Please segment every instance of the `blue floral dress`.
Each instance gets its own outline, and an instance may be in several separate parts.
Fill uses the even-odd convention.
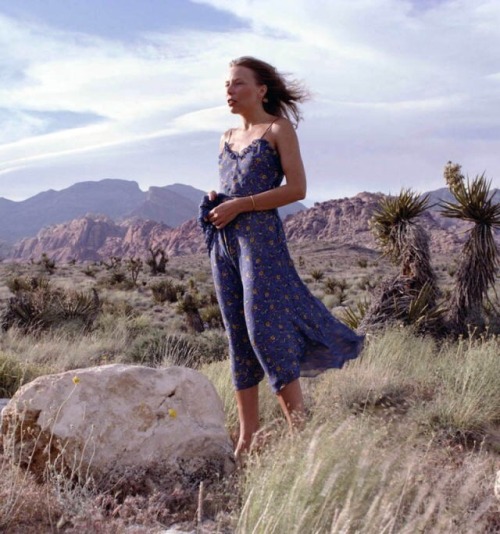
[[[300,376],[314,376],[329,368],[341,368],[346,361],[357,357],[362,349],[363,339],[334,317],[320,300],[313,296],[296,271],[288,250],[281,220],[276,209],[242,213],[224,228],[218,231],[203,218],[212,205],[206,196],[200,208],[200,221],[206,232],[216,292],[229,342],[233,381],[237,390],[249,388],[259,383],[266,374],[275,393]],[[226,142],[219,157],[220,189],[219,202],[225,198],[254,195],[279,186],[283,179],[283,172],[278,154],[263,136],[238,153],[234,152]]]

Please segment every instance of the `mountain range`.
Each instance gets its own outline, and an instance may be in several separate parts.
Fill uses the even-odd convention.
[[[24,261],[38,258],[44,253],[59,261],[75,260],[84,261],[96,261],[114,256],[127,257],[147,257],[149,247],[161,247],[170,255],[188,254],[202,252],[205,248],[203,237],[194,217],[173,228],[153,217],[139,218],[136,212],[131,212],[131,217],[115,221],[110,216],[89,214],[66,223],[58,224],[43,229],[34,237],[23,239],[14,246],[10,254],[11,259]],[[326,243],[373,250],[377,248],[370,226],[370,219],[384,194],[363,192],[351,198],[335,199],[318,203],[312,207],[284,216],[284,227],[289,241],[293,243],[306,243],[312,241],[321,241]],[[435,205],[420,216],[421,225],[429,232],[431,251],[449,255],[457,253],[465,241],[470,224],[456,219],[444,218]],[[442,189],[428,193],[432,204],[447,198],[448,190]],[[155,201],[149,204],[145,202],[150,214],[154,214]],[[495,192],[495,201],[500,202],[500,191]],[[496,240],[500,243],[500,231],[496,230]]]
[[[133,218],[156,221],[173,228],[197,216],[199,203],[206,192],[184,184],[175,184],[162,187],[151,187],[145,192],[140,189],[137,182],[117,179],[107,179],[99,181],[90,181],[80,182],[60,191],[49,190],[22,201],[13,201],[0,197],[0,240],[6,245],[12,245],[21,239],[33,237],[44,227],[65,223],[89,214],[103,215],[117,222]],[[282,217],[306,208],[301,203],[295,203],[280,210]]]

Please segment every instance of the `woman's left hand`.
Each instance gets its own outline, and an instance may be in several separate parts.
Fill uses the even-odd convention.
[[[208,220],[218,229],[222,229],[228,224],[238,215],[242,212],[241,207],[240,199],[231,199],[221,203],[209,212],[208,216]]]

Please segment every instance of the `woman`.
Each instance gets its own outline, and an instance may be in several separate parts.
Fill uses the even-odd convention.
[[[323,304],[311,294],[298,275],[289,254],[277,208],[304,198],[306,193],[306,178],[296,134],[290,118],[298,123],[301,118],[297,104],[305,100],[307,93],[295,82],[289,82],[272,65],[251,57],[242,57],[231,62],[226,87],[227,103],[232,113],[240,115],[243,126],[226,131],[221,138],[219,161],[221,193],[210,192],[202,204],[200,220],[205,229],[216,291],[229,341],[231,364],[240,424],[240,433],[235,452],[237,458],[251,446],[252,438],[259,428],[258,385],[266,373],[291,428],[304,418],[304,406],[299,376],[313,376],[329,368],[341,368],[345,361],[358,356],[364,340],[333,317]],[[286,183],[280,184],[285,175]]]

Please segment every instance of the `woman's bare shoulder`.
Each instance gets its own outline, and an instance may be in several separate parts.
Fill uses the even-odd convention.
[[[230,128],[224,132],[221,136],[220,139],[219,146],[220,152],[224,146],[225,142],[229,140],[231,136],[233,129],[234,128]]]
[[[272,132],[278,144],[280,140],[285,140],[296,139],[296,133],[295,128],[291,121],[284,117],[280,117],[273,123],[272,128]]]

